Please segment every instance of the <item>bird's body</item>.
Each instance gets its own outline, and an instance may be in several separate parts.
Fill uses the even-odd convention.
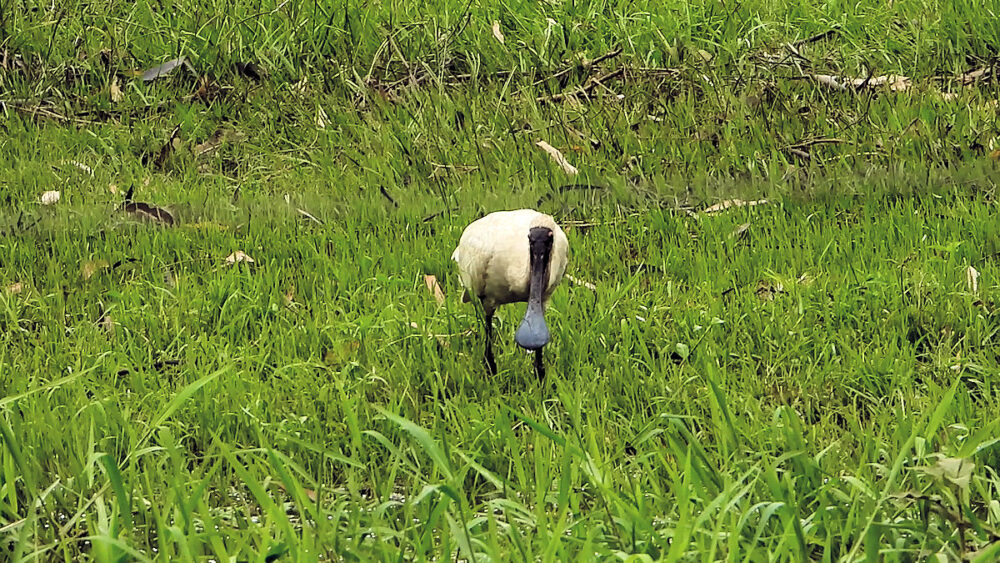
[[[530,209],[495,212],[475,221],[466,227],[451,258],[458,264],[461,281],[468,294],[477,298],[483,306],[487,323],[486,361],[492,372],[496,370],[489,341],[493,314],[500,305],[517,302],[528,302],[528,309],[516,337],[519,344],[528,349],[537,350],[536,367],[541,370],[540,348],[548,341],[548,331],[544,322],[543,313],[549,298],[562,279],[568,262],[568,239],[552,217]]]
[[[528,234],[532,227],[543,227],[551,229],[554,234],[548,280],[542,298],[544,305],[563,276],[568,260],[568,242],[564,233],[550,216],[528,209],[494,212],[471,223],[463,232],[459,244],[451,258],[458,263],[462,283],[470,295],[480,298],[486,312],[491,314],[499,305],[527,301],[529,297],[530,261]]]

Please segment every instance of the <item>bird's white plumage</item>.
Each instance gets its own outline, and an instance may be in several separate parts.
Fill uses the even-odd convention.
[[[464,230],[458,246],[451,257],[458,265],[462,284],[470,294],[480,299],[487,314],[491,314],[500,305],[527,300],[529,295],[530,262],[528,233],[532,227],[546,227],[553,231],[553,242],[550,256],[549,279],[543,295],[543,305],[564,276],[568,260],[568,239],[551,216],[529,209],[520,210],[495,212],[473,222]]]

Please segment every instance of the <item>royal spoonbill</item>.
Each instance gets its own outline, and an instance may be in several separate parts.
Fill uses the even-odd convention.
[[[550,296],[563,277],[568,262],[568,242],[566,236],[551,216],[529,209],[494,212],[473,222],[466,227],[452,256],[458,267],[462,284],[466,290],[463,300],[468,300],[471,295],[479,298],[485,314],[485,360],[490,373],[495,374],[497,370],[492,350],[492,320],[498,306],[510,303],[527,301],[527,309],[515,335],[516,342],[522,347],[535,352],[535,371],[540,380],[545,377],[541,350],[551,339],[544,317],[544,311]]]

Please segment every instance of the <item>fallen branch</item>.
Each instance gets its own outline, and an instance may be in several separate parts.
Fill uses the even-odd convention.
[[[378,186],[381,193],[394,207],[398,208],[399,206],[398,202],[391,196],[384,186]]]
[[[49,118],[68,123],[74,123],[86,125],[95,125],[99,123],[91,121],[69,116],[66,116],[38,106],[26,106],[18,104],[8,103],[3,104],[17,111],[35,116]]]
[[[559,150],[543,140],[539,140],[535,144],[547,153],[563,170],[567,174],[571,176],[578,174],[578,169],[567,161],[564,155]]]
[[[814,81],[819,84],[837,91],[852,91],[856,92],[871,88],[885,87],[894,92],[899,92],[909,89],[912,81],[908,77],[894,74],[877,76],[870,75],[865,78],[846,78],[837,76],[821,74],[811,74],[791,78],[796,79],[805,79]]]
[[[409,85],[421,86],[433,79],[439,81],[442,85],[454,86],[462,84],[472,80],[501,80],[513,77],[520,78],[539,75],[539,71],[526,71],[502,70],[486,73],[465,73],[436,76],[428,71],[413,70],[413,77],[405,67],[400,64],[400,77],[383,81],[373,76],[365,80],[365,84],[369,89],[386,92],[392,92],[404,86]],[[640,67],[624,65],[620,68],[625,77],[665,77],[676,78],[681,74],[679,70],[674,68],[662,68]],[[577,66],[560,69],[554,74],[543,79],[535,80],[532,84],[536,86],[552,79],[562,77],[565,73],[581,67]],[[608,59],[602,56],[590,62],[592,70],[597,63]],[[609,76],[603,76],[597,80],[607,80]],[[565,94],[556,94],[556,96],[565,96]]]
[[[620,68],[598,77],[590,77],[585,84],[569,92],[560,93],[549,96],[536,97],[536,102],[541,103],[552,103],[561,101],[571,96],[589,95],[594,88],[599,85],[603,86],[602,82],[616,78],[620,76],[624,73],[624,68]]]
[[[582,286],[593,291],[597,291],[596,285],[590,282],[576,278],[566,273],[565,277],[574,284]]]
[[[834,144],[847,142],[846,140],[835,138],[815,138],[804,140],[789,145],[785,148],[789,149],[793,148],[802,149],[821,144]]]
[[[799,148],[793,147],[787,147],[783,149],[789,153],[806,161],[811,160],[811,154],[808,152]]]
[[[799,40],[791,44],[792,46],[797,47],[816,42],[826,39],[835,35],[840,32],[838,28],[832,28],[832,29],[825,31],[804,39]]]
[[[977,82],[990,79],[993,74],[995,74],[994,69],[996,62],[992,62],[992,63],[964,73],[958,77],[958,81],[965,85],[970,85]]]
[[[575,70],[581,68],[585,70],[589,70],[598,64],[612,58],[616,57],[622,53],[622,48],[619,47],[592,60],[583,60],[580,65],[576,65],[568,66],[545,78],[536,81],[532,86],[537,86],[552,80],[557,80],[565,76]]]

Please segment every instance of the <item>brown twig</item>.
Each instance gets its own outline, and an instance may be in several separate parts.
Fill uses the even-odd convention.
[[[619,47],[592,60],[584,60],[578,65],[574,65],[568,66],[549,76],[536,81],[532,86],[537,86],[543,83],[553,80],[557,80],[565,76],[574,70],[580,68],[584,70],[590,70],[595,66],[609,59],[616,57],[621,54],[623,50]]]
[[[638,67],[630,66],[624,66],[623,69],[630,75],[634,74],[655,75],[675,77],[681,74],[680,70],[673,68]]]
[[[28,106],[17,104],[7,103],[6,106],[20,112],[30,114],[35,116],[44,117],[70,123],[74,123],[88,125],[95,125],[97,122],[81,119],[75,117],[67,116],[36,106]]]
[[[824,144],[835,144],[848,142],[846,140],[837,138],[814,138],[804,140],[791,144],[786,147],[788,149],[804,149],[815,145]]]
[[[799,148],[793,147],[785,147],[783,150],[806,161],[812,160],[810,153]]]
[[[964,73],[958,77],[958,81],[965,85],[969,85],[982,80],[988,80],[993,73],[996,63],[995,61],[989,64],[973,70]]]
[[[389,35],[388,40],[390,45],[396,53],[407,72],[410,82],[412,87],[416,87],[419,83],[409,63],[404,57],[402,52],[394,40],[393,35]]]
[[[585,60],[583,63],[583,68],[589,68],[593,66],[601,63],[611,58],[616,57],[622,53],[622,48],[620,47],[594,59],[589,61]]]
[[[799,40],[791,44],[792,46],[797,47],[816,42],[826,39],[839,33],[839,28],[833,28],[804,39]]]
[[[970,528],[974,529],[973,524],[962,515],[960,511],[954,511],[944,504],[941,498],[934,495],[929,495],[912,492],[906,492],[895,495],[899,499],[917,502],[923,501],[931,509],[938,513],[938,515],[952,523],[960,531],[959,538],[961,546],[963,552],[967,551],[965,543],[964,532]],[[1000,532],[990,526],[984,522],[978,522],[978,529],[986,534],[990,543],[994,543],[1000,541]]]
[[[801,54],[798,49],[795,45],[790,43],[786,43],[785,46],[788,51],[797,58],[807,62],[809,62],[809,59]]]
[[[624,73],[624,68],[619,68],[601,76],[589,78],[585,84],[569,92],[560,93],[549,96],[536,97],[536,102],[540,103],[555,102],[561,101],[571,96],[581,95],[588,95],[596,86],[601,85],[603,86],[602,82],[613,79],[620,76]]]
[[[398,202],[391,196],[384,186],[378,186],[381,193],[394,207],[398,208],[399,206]]]
[[[405,84],[415,85],[422,85],[434,76],[432,72],[417,72],[412,63],[409,68],[401,64],[399,77],[388,80],[381,80],[373,75],[365,79],[365,83],[369,88],[386,92],[394,91]],[[538,71],[499,70],[491,73],[467,73],[444,75],[436,78],[444,85],[455,85],[475,79],[506,79],[512,77],[524,77],[538,74]],[[675,77],[680,76],[680,70],[673,68],[662,68],[640,67],[624,65],[620,68],[624,76],[652,76]],[[563,68],[545,78],[537,80],[532,85],[538,85],[556,78],[561,78],[566,72],[585,67],[589,62],[589,68],[593,70],[597,64],[619,54],[616,50],[589,61],[584,61],[583,65],[579,65]],[[597,78],[598,81],[614,77],[618,73],[611,73]],[[554,94],[556,101],[574,92]],[[384,74],[390,72],[387,68],[382,70]],[[597,84],[590,84],[589,88],[595,88]],[[387,42],[387,48],[392,47]]]

